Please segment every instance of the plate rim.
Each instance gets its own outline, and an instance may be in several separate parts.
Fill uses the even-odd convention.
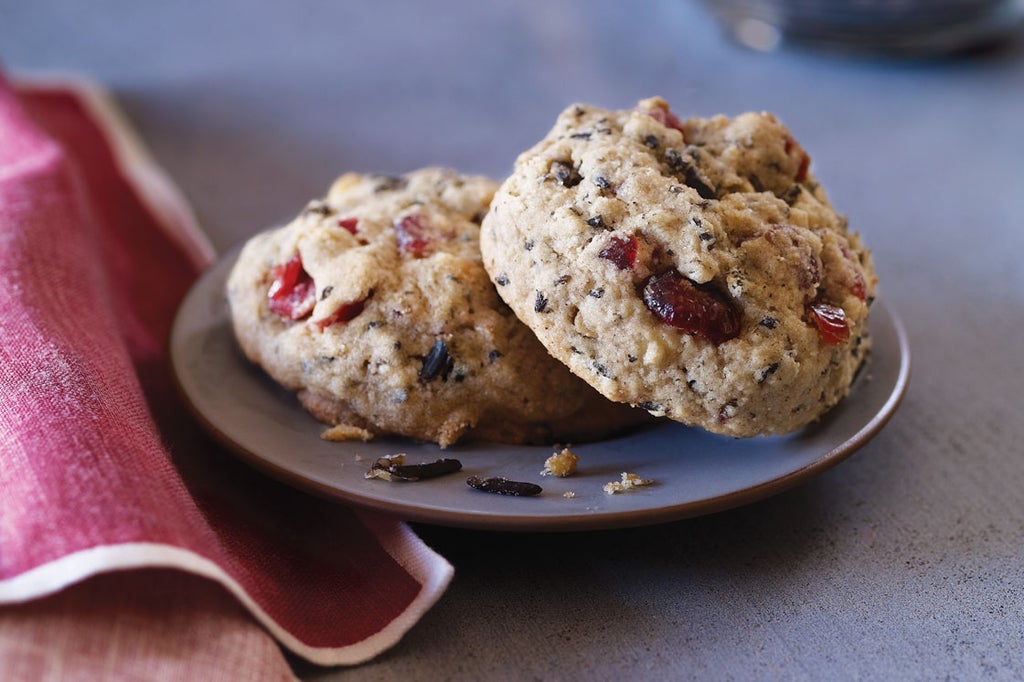
[[[168,338],[168,345],[172,379],[178,394],[188,411],[204,430],[236,457],[260,471],[297,489],[334,501],[394,516],[408,522],[482,530],[528,532],[562,532],[604,530],[652,525],[691,518],[751,504],[788,490],[839,464],[864,446],[889,422],[904,398],[911,374],[911,361],[909,341],[904,325],[898,316],[877,296],[871,314],[884,314],[892,326],[899,354],[899,366],[893,386],[881,407],[851,437],[798,468],[756,484],[709,497],[651,508],[556,515],[523,513],[516,515],[480,514],[456,510],[422,507],[408,502],[362,496],[321,482],[270,460],[236,442],[196,405],[181,377],[182,371],[174,340],[181,327],[188,302],[205,291],[211,280],[228,270],[228,265],[236,259],[242,245],[237,245],[221,256],[197,278],[179,305]]]

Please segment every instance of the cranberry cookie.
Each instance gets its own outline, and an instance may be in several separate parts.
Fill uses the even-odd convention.
[[[747,113],[737,117],[679,120],[661,98],[652,98],[625,112],[578,105],[564,111],[547,137],[518,158],[513,173],[498,190],[481,228],[483,260],[501,296],[554,356],[607,397],[719,433],[743,437],[792,431],[814,420],[844,397],[869,348],[866,321],[876,282],[869,254],[809,171],[809,157],[784,126],[769,113]]]
[[[297,391],[304,406],[323,422],[434,441],[445,447],[466,436],[510,442],[593,438],[650,416],[641,411],[611,403],[557,362],[501,301],[482,266],[478,243],[479,225],[495,189],[493,181],[438,169],[423,169],[398,178],[347,174],[336,180],[325,199],[313,202],[288,226],[253,237],[245,246],[229,278],[227,292],[235,335],[246,356],[286,388]]]

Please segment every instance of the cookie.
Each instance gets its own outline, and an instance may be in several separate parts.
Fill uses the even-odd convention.
[[[814,421],[845,396],[870,346],[865,324],[877,282],[869,254],[809,171],[810,158],[785,127],[768,112],[681,121],[661,98],[652,98],[625,112],[578,105],[565,109],[546,138],[519,156],[512,174],[500,187],[482,224],[481,245],[485,264],[501,296],[554,356],[611,400],[637,405],[655,414],[724,434],[743,437],[790,432]]]
[[[245,245],[229,277],[227,292],[234,333],[244,354],[287,389],[297,391],[302,404],[322,422],[448,444],[470,437],[508,442],[533,442],[598,437],[649,416],[641,411],[611,403],[553,359],[497,295],[483,267],[479,250],[479,226],[496,186],[490,179],[460,176],[449,170],[424,169],[399,177],[347,174],[336,180],[324,200],[313,201],[287,226],[255,236]]]

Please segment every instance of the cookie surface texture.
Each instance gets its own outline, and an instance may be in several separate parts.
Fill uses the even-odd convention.
[[[610,399],[640,406],[654,414],[719,433],[742,437],[791,432],[816,419],[844,397],[870,346],[865,324],[877,281],[869,254],[809,171],[810,157],[771,113],[749,113],[734,117],[678,119],[663,99],[651,98],[624,112],[574,104],[563,112],[546,138],[519,156],[511,176],[500,186],[481,229],[483,260],[501,296],[555,357]]]
[[[479,224],[497,185],[487,178],[462,176],[445,169],[424,169],[399,177],[347,174],[336,180],[325,199],[314,201],[287,226],[257,235],[245,245],[228,279],[227,294],[235,335],[245,355],[286,388],[297,392],[303,405],[320,420],[386,434],[397,434],[449,445],[467,436],[515,443],[598,436],[649,415],[609,402],[553,359],[499,298],[482,265],[479,250]]]

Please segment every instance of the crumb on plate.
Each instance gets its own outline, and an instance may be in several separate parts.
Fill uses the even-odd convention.
[[[570,476],[576,472],[579,457],[568,448],[564,448],[559,452],[557,452],[548,457],[544,464],[544,468],[539,474],[543,476],[551,475],[564,478]]]
[[[652,485],[655,481],[652,479],[642,479],[636,473],[621,472],[621,481],[612,481],[607,483],[602,487],[608,495],[630,491],[638,487]]]
[[[366,442],[373,438],[373,433],[365,429],[351,425],[342,423],[325,429],[319,436],[324,440],[339,442],[344,441],[360,440]]]

